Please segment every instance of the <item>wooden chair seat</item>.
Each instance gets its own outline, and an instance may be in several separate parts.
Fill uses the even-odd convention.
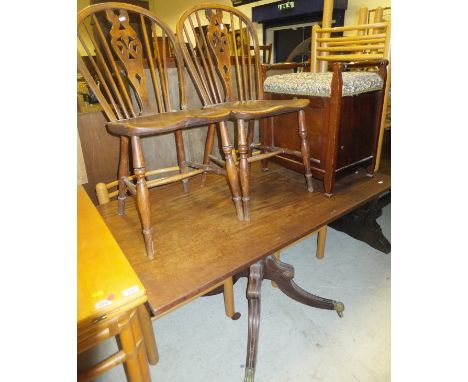
[[[305,108],[309,103],[309,101],[305,99],[295,99],[293,100],[258,100],[240,101],[228,102],[212,106],[209,106],[205,109],[221,109],[225,108],[230,110],[232,119],[254,119],[273,116],[292,112],[296,112]]]
[[[264,91],[272,93],[324,97],[331,97],[332,91],[332,82],[333,72],[314,73],[305,72],[299,73],[291,73],[279,75],[275,75],[267,78],[264,83]],[[346,72],[342,73],[342,96],[353,96],[382,89],[384,81],[378,73],[370,72],[354,71],[356,72]]]
[[[220,107],[215,109],[203,109],[176,111],[150,115],[118,121],[114,121],[107,124],[109,131],[115,134],[129,136],[141,136],[172,132],[181,129],[191,127],[206,125],[219,122],[225,120],[230,116],[230,109]]]

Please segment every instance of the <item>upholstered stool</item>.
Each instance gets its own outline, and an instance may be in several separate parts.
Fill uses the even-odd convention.
[[[314,177],[323,180],[325,193],[330,196],[333,190],[335,175],[349,172],[360,166],[367,166],[368,174],[372,174],[375,165],[383,97],[385,86],[387,60],[358,63],[334,63],[332,72],[315,73],[311,72],[292,73],[270,76],[264,82],[265,99],[279,99],[304,98],[311,101],[305,110],[305,122],[309,138],[311,169]],[[262,144],[285,147],[291,150],[297,150],[300,146],[300,142],[293,133],[299,124],[295,115],[282,115],[273,117],[270,122],[273,126],[264,123],[261,129]],[[272,160],[296,171],[305,172],[302,162],[287,154],[281,154]],[[352,68],[370,68],[378,66],[378,71],[345,71]]]
[[[276,93],[294,95],[301,95],[311,97],[331,97],[332,87],[331,88],[333,72],[314,73],[308,72],[301,72],[299,73],[291,73],[271,76],[266,79],[264,83],[264,91],[272,93]],[[376,72],[366,72],[359,71],[355,72],[346,72],[342,73],[342,97],[355,96],[364,93],[383,89],[383,80]]]

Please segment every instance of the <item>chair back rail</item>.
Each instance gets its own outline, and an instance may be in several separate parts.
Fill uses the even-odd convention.
[[[240,100],[242,101],[260,99],[264,98],[260,74],[261,63],[259,49],[259,44],[255,29],[251,21],[244,15],[233,7],[209,3],[205,3],[191,7],[182,14],[177,25],[177,36],[189,71],[193,79],[204,105]]]
[[[108,119],[112,121],[131,118],[151,114],[168,112],[174,109],[186,108],[185,87],[182,69],[183,60],[177,41],[168,26],[148,10],[129,4],[111,2],[89,6],[78,13],[78,68],[84,77],[91,91],[102,106]],[[177,68],[180,92],[179,96],[180,105],[171,105],[171,99],[177,99],[171,93],[168,77],[168,67],[175,64]]]

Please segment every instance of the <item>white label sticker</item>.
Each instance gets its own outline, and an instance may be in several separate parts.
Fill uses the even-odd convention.
[[[100,301],[96,303],[95,304],[95,309],[99,309],[107,306],[113,303],[111,302],[113,301],[106,299]]]
[[[127,289],[122,292],[123,296],[125,296],[126,297],[135,293],[139,290],[139,287],[136,285],[133,286]]]

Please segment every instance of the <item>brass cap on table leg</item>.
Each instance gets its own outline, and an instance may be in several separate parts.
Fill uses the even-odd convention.
[[[343,312],[345,309],[344,304],[341,302],[334,302],[334,308],[340,318],[344,317],[343,316]]]
[[[254,369],[252,368],[246,368],[245,373],[245,375],[244,382],[254,382]]]

